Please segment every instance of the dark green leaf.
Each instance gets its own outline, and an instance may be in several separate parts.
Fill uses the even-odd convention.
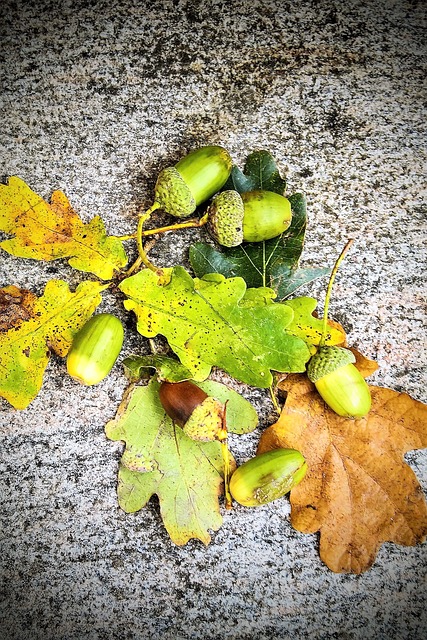
[[[253,178],[244,175],[244,174],[237,166],[233,166],[231,173],[227,181],[222,190],[234,190],[242,193],[256,189],[257,187],[256,183]]]
[[[281,177],[273,156],[267,151],[255,151],[248,156],[244,170],[244,174],[251,177],[257,185],[256,188],[276,192],[283,196],[286,186],[286,181]]]
[[[241,193],[258,189],[272,191],[283,195],[286,188],[286,181],[281,177],[273,156],[268,151],[262,150],[251,153],[248,157],[243,172],[236,166],[233,166],[230,176],[226,184],[224,185],[223,190],[233,189]]]
[[[219,251],[208,245],[201,243],[197,243],[190,248],[190,261],[196,275],[200,277],[213,272],[220,273],[228,278],[239,276],[245,280],[248,288],[266,286],[271,288],[276,292],[278,300],[282,300],[294,293],[301,286],[317,278],[329,273],[329,269],[314,267],[299,269],[299,261],[303,248],[306,226],[306,200],[303,194],[295,193],[289,197],[292,209],[292,222],[288,230],[280,236],[260,243],[244,243],[240,246]]]

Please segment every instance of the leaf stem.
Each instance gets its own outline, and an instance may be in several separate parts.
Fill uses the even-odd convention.
[[[280,407],[277,401],[277,399],[274,392],[273,387],[274,386],[270,385],[269,389],[272,402],[277,413],[280,415],[281,411]]]
[[[324,307],[324,314],[322,328],[322,332],[320,341],[319,346],[323,347],[326,339],[328,316],[329,304],[330,300],[335,277],[338,271],[340,265],[343,259],[349,248],[350,248],[354,241],[353,239],[349,239],[340,254],[335,263],[331,273],[329,281],[325,298]]]

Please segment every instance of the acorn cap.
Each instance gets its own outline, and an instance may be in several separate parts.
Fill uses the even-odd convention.
[[[159,204],[161,208],[169,214],[178,217],[186,217],[192,214],[196,208],[196,202],[189,188],[180,174],[175,167],[168,167],[160,172],[155,187],[155,202]]]
[[[240,245],[243,241],[243,228],[244,206],[243,201],[239,193],[233,190],[227,190],[217,195],[212,202],[208,209],[208,219],[207,228],[211,235],[223,246],[228,247],[232,247]]]
[[[346,348],[333,346],[328,346],[326,347],[321,347],[311,359],[307,367],[307,374],[309,379],[314,383],[318,380],[340,368],[356,361],[354,354]]]
[[[195,407],[191,415],[183,427],[183,431],[191,438],[195,440],[206,441],[211,441],[215,440],[223,425],[224,406],[219,401],[209,395],[202,403]]]

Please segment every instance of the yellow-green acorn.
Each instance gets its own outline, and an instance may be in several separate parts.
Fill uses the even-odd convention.
[[[159,174],[155,188],[155,202],[164,210],[171,215],[178,217],[185,217],[190,215],[195,211],[196,207],[210,198],[222,188],[230,175],[232,166],[232,160],[227,150],[220,146],[211,145],[199,148],[191,152],[183,158],[173,167],[166,168]]]
[[[259,242],[273,238],[284,232],[290,225],[292,216],[290,201],[285,197],[274,192],[263,190],[257,190],[246,192],[240,195],[237,191],[227,190],[216,196],[208,209],[208,229],[212,236],[222,245],[228,247],[237,246],[243,242]]]
[[[67,356],[67,370],[72,377],[81,383],[89,386],[97,384],[108,375],[117,359],[122,348],[124,337],[124,330],[121,321],[112,314],[103,313],[92,316],[76,335]]]
[[[371,406],[371,396],[369,387],[359,370],[354,366],[355,356],[350,350],[341,347],[331,346],[322,346],[311,359],[307,368],[307,374],[309,378],[315,385],[318,392],[331,409],[341,416],[349,418],[362,418],[369,413]]]
[[[238,467],[231,477],[230,484],[230,492],[232,496],[239,504],[250,507],[262,505],[273,501],[283,496],[302,481],[307,471],[307,465],[302,454],[298,450],[281,448],[259,454]]]

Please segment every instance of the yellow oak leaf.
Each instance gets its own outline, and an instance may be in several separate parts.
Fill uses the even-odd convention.
[[[14,256],[48,261],[66,257],[71,267],[79,270],[92,273],[107,281],[128,262],[121,239],[106,235],[104,223],[98,215],[85,225],[72,208],[65,194],[60,191],[53,192],[50,205],[29,188],[25,182],[17,177],[10,177],[7,185],[0,185],[0,230],[15,237],[0,242],[0,247]]]
[[[84,282],[79,285],[74,293],[70,292],[68,285],[60,280],[53,280],[47,283],[43,296],[39,298],[30,292],[10,286],[0,290],[0,396],[5,398],[15,409],[25,409],[36,396],[41,388],[45,369],[52,351],[61,356],[66,356],[74,336],[92,314],[101,301],[101,291],[108,286],[95,282]]]
[[[304,480],[290,492],[291,522],[294,528],[304,533],[320,532],[320,557],[333,572],[363,573],[371,566],[382,543],[389,542],[411,546],[423,541],[427,533],[427,508],[423,493],[414,472],[404,461],[403,455],[410,450],[427,447],[427,406],[413,399],[409,395],[384,388],[370,386],[372,397],[372,409],[364,419],[352,420],[338,416],[325,404],[305,375],[297,374],[289,376],[279,384],[286,394],[286,402],[278,422],[267,429],[261,436],[258,453],[282,447],[296,448],[305,456],[309,471]],[[374,366],[367,361],[362,363],[366,371]]]

